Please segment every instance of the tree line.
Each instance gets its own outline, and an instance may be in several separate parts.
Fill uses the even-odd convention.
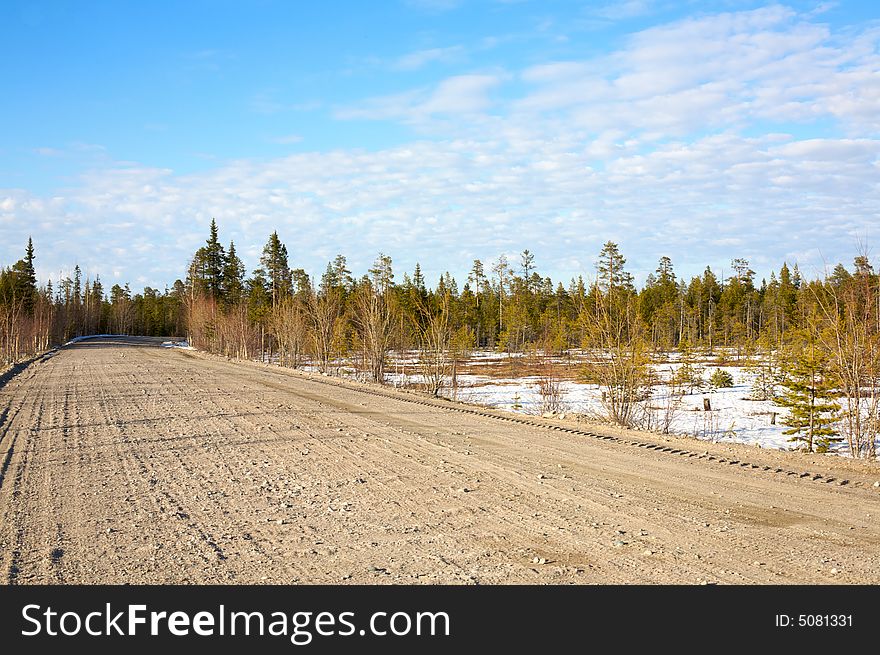
[[[182,334],[185,330],[182,299],[183,291],[182,282],[172,290],[159,291],[148,286],[140,293],[132,293],[128,284],[114,284],[107,290],[98,275],[93,280],[84,276],[79,266],[75,266],[73,273],[56,281],[48,280],[45,285],[38,285],[34,265],[36,257],[33,241],[29,238],[24,257],[9,267],[0,268],[0,363],[7,365],[32,356],[78,336],[107,333],[153,335]]]
[[[584,367],[583,378],[601,385],[608,418],[627,427],[642,424],[656,376],[649,363],[658,353],[679,352],[682,363],[672,385],[685,390],[695,351],[754,362],[761,393],[789,408],[792,436],[813,451],[843,438],[854,455],[874,456],[877,430],[877,391],[880,366],[880,278],[865,254],[855,257],[851,270],[840,264],[822,278],[806,279],[796,266],[783,265],[758,283],[747,259],[734,259],[726,278],[708,268],[688,280],[677,275],[670,257],[662,257],[639,289],[617,244],[608,241],[598,254],[595,277],[585,280],[581,275],[564,284],[540,274],[533,253],[525,249],[514,263],[502,254],[490,266],[476,259],[462,285],[447,272],[429,286],[419,266],[397,278],[390,257],[380,252],[369,271],[356,278],[340,253],[317,279],[291,264],[287,247],[274,231],[264,246],[259,266],[249,275],[232,242],[224,248],[213,220],[206,241],[189,260],[185,279],[162,292],[149,288],[138,294],[116,284],[106,293],[100,278],[83,281],[78,266],[71,277],[38,288],[33,269],[34,249],[29,241],[24,258],[0,273],[0,301],[3,357],[6,363],[80,334],[102,332],[185,336],[196,349],[248,359],[267,358],[293,368],[309,362],[328,374],[344,362],[352,363],[374,382],[384,383],[391,352],[415,352],[425,389],[437,396],[445,385],[455,384],[457,367],[471,349],[484,348],[513,353],[532,351],[549,358],[574,351],[594,355]],[[552,370],[545,384],[554,388]]]

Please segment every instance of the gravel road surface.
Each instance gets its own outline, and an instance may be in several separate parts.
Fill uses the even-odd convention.
[[[466,583],[684,583],[880,583],[880,491],[872,485],[880,476],[876,465],[714,444],[505,414],[383,388],[164,348],[151,339],[94,339],[69,346],[27,368],[0,387],[0,571],[6,583]]]

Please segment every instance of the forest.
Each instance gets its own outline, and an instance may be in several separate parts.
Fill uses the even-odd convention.
[[[732,259],[730,276],[721,278],[709,267],[689,280],[677,276],[670,258],[665,256],[638,289],[617,244],[608,241],[597,255],[595,277],[556,281],[539,274],[534,255],[527,249],[513,262],[500,255],[488,266],[476,259],[462,284],[448,273],[430,285],[418,267],[397,277],[390,256],[379,253],[372,267],[358,278],[340,253],[317,279],[290,263],[286,246],[273,231],[263,249],[259,267],[249,275],[233,244],[222,245],[215,221],[206,240],[187,263],[185,277],[162,291],[147,287],[140,294],[116,283],[108,291],[99,277],[84,279],[78,265],[71,276],[42,285],[36,280],[34,244],[29,240],[21,260],[0,271],[0,359],[7,366],[81,335],[108,333],[183,337],[197,349],[229,357],[267,360],[291,367],[311,366],[331,375],[341,360],[352,364],[374,383],[385,383],[393,354],[410,353],[420,373],[420,386],[435,397],[455,381],[458,368],[474,350],[532,354],[542,365],[542,385],[549,400],[558,390],[557,358],[577,353],[581,378],[601,386],[606,420],[628,427],[646,427],[645,408],[653,388],[661,383],[650,363],[662,355],[675,352],[680,362],[673,379],[662,381],[676,392],[686,392],[695,356],[719,353],[754,363],[758,392],[785,408],[786,432],[807,451],[826,451],[832,443],[843,442],[854,457],[876,458],[880,377],[880,278],[864,252],[855,256],[851,268],[838,263],[824,278],[806,279],[796,266],[785,264],[758,283],[747,259]]]

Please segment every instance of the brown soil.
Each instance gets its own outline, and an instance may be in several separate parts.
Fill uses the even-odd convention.
[[[880,477],[876,466],[866,463],[662,437],[564,421],[523,418],[406,393],[159,347],[154,340],[84,341],[30,366],[0,388],[0,573],[8,583],[688,583],[880,583],[880,491],[871,484]]]

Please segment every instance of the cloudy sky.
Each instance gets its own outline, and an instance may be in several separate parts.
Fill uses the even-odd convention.
[[[880,4],[855,0],[794,2],[628,0],[614,3],[536,0],[404,0],[393,2],[188,1],[154,2],[3,0],[0,14],[0,266],[15,262],[32,234],[42,280],[78,265],[93,277],[161,288],[184,276],[188,257],[204,242],[212,216],[217,219],[224,243],[233,238],[249,269],[255,267],[268,234],[276,229],[290,252],[291,265],[318,275],[336,252],[346,254],[355,273],[363,273],[380,251],[391,255],[399,279],[419,261],[430,282],[447,269],[462,281],[474,258],[490,262],[504,252],[513,262],[525,247],[534,252],[540,273],[559,279],[592,275],[601,243],[615,240],[639,280],[666,254],[681,275],[696,275],[708,264],[721,273],[734,257],[746,257],[761,277],[787,260],[811,275],[840,260],[849,265],[861,247],[880,257]]]

